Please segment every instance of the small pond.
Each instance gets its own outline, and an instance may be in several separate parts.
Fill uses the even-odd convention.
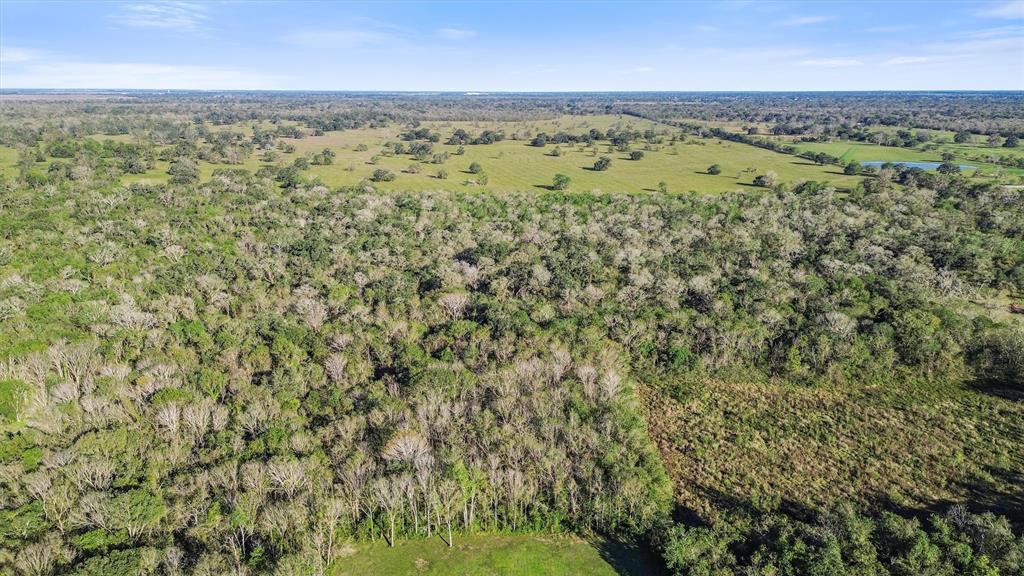
[[[862,166],[879,168],[880,167],[887,163],[905,166],[909,168],[917,168],[925,170],[935,170],[942,164],[939,162],[912,161],[865,161],[860,163]],[[971,165],[959,165],[960,170],[972,170],[978,167]]]

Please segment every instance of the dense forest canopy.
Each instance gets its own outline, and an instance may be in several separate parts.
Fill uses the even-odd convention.
[[[893,164],[861,172],[849,189],[762,173],[759,187],[716,195],[637,188],[627,193],[577,189],[564,173],[545,189],[492,192],[486,178],[506,161],[499,153],[465,166],[472,188],[450,187],[443,164],[471,149],[516,144],[539,156],[599,143],[583,170],[610,174],[682,139],[717,138],[745,150],[747,134],[706,122],[791,123],[961,131],[1007,137],[1024,132],[1024,98],[1019,94],[637,94],[521,95],[226,94],[4,95],[0,130],[12,169],[0,174],[0,574],[325,574],[343,563],[346,542],[442,537],[450,544],[472,533],[593,532],[655,546],[669,570],[683,574],[1019,574],[1023,572],[1024,368],[1024,192],[1011,172],[984,178]],[[337,150],[295,153],[297,143],[324,132],[351,135],[350,150],[403,158],[409,173],[437,172],[435,190],[383,189],[396,172],[373,164],[373,177],[354,186],[328,187],[309,171],[336,162]],[[657,127],[556,131],[521,123],[596,113],[655,122]],[[828,483],[816,466],[832,459],[865,463]],[[388,142],[370,151],[360,135],[377,128],[389,130]],[[164,180],[141,179],[159,162],[168,163]],[[476,127],[440,130],[450,119],[481,122]],[[764,461],[728,462],[737,449]],[[241,166],[259,155],[259,171]]]

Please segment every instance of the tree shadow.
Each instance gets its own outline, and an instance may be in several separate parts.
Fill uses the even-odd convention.
[[[556,190],[554,186],[552,185],[535,184],[534,187],[537,188],[543,189],[549,191],[554,191]]]
[[[1024,402],[1024,387],[998,378],[978,378],[969,382],[968,386],[974,390],[989,395],[1016,402]]]
[[[872,508],[890,511],[904,517],[913,517],[925,523],[931,515],[942,515],[948,512],[953,505],[961,505],[967,508],[970,512],[978,514],[988,512],[1005,516],[1017,530],[1024,526],[1024,472],[986,466],[971,479],[954,483],[964,495],[962,499],[944,499],[917,506],[911,506],[894,502],[890,495],[881,493],[870,495],[867,499]]]
[[[587,539],[591,546],[598,552],[602,559],[610,565],[617,574],[625,576],[663,576],[669,574],[660,555],[647,543],[630,540],[620,540],[598,537]]]

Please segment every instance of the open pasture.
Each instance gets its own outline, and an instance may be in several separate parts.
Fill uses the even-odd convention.
[[[388,155],[384,147],[387,142],[400,142],[404,129],[400,125],[328,132],[322,135],[279,139],[294,147],[294,152],[280,153],[276,162],[289,164],[299,156],[317,154],[328,148],[337,155],[331,165],[312,165],[303,173],[330,187],[351,186],[370,178],[375,170],[388,169],[397,176],[390,182],[374,183],[375,188],[387,190],[487,189],[497,191],[526,190],[542,191],[550,187],[556,173],[570,176],[572,190],[634,193],[659,191],[662,181],[669,193],[715,193],[754,188],[753,180],[757,175],[775,171],[780,182],[793,183],[808,180],[826,181],[841,189],[854,186],[859,178],[843,175],[838,166],[818,166],[807,160],[743,144],[716,139],[685,136],[673,128],[650,121],[623,116],[565,116],[548,120],[524,122],[429,122],[422,125],[441,135],[441,141],[433,144],[434,152],[450,155],[443,164],[417,161],[408,154]],[[615,150],[608,141],[597,141],[591,146],[576,144],[533,146],[529,142],[538,132],[581,134],[593,129],[654,130],[664,141],[659,144],[634,143],[630,150],[644,152],[641,160],[630,160],[629,153]],[[458,154],[459,146],[444,143],[457,128],[474,135],[486,130],[501,130],[507,139],[492,144],[464,145],[462,154]],[[255,170],[275,163],[262,161],[261,152],[253,152],[240,164],[216,164],[199,160],[201,178],[208,179],[217,168]],[[142,174],[124,175],[122,182],[167,182],[169,162],[156,160],[152,169]],[[16,172],[17,152],[0,146],[0,170],[9,176]],[[604,155],[613,161],[606,171],[592,170],[593,163]],[[486,185],[478,184],[479,176],[468,171],[471,164],[478,163],[487,177]],[[239,124],[218,129],[251,134],[251,127]],[[707,174],[707,168],[716,163],[721,167],[720,175]],[[127,135],[111,138],[121,141],[132,138]],[[44,170],[50,159],[36,165]],[[438,176],[441,170],[448,174],[444,180]],[[100,141],[112,137],[94,136]]]

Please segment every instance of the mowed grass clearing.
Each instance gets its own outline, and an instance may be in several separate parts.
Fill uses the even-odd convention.
[[[578,575],[599,576],[614,576],[618,574],[659,574],[659,568],[652,558],[640,553],[624,558],[623,549],[598,543],[593,543],[575,536],[549,535],[478,535],[454,537],[455,546],[450,548],[438,538],[399,541],[393,549],[382,542],[352,544],[344,557],[334,562],[332,576],[386,575],[391,576],[415,575],[458,576],[574,576]]]

